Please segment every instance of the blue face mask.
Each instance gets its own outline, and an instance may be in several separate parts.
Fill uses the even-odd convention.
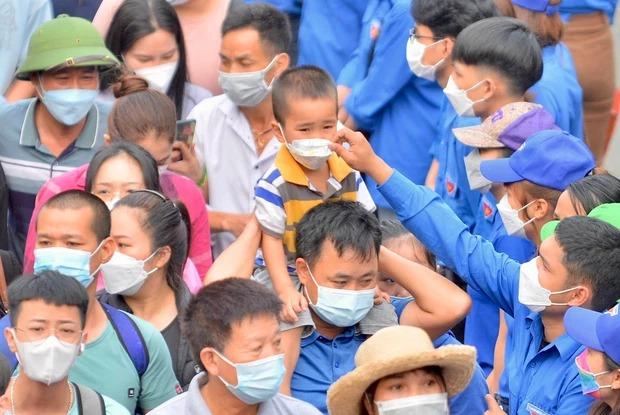
[[[358,291],[354,290],[337,289],[320,286],[317,282],[309,268],[308,271],[312,280],[317,287],[317,303],[313,304],[310,299],[306,288],[304,288],[310,306],[319,317],[326,322],[338,327],[349,327],[355,325],[364,318],[373,307],[375,290],[371,289]]]
[[[234,363],[218,352],[214,350],[217,355],[228,364],[235,368],[237,379],[237,385],[233,386],[221,377],[217,376],[224,383],[229,391],[239,399],[249,405],[253,405],[259,403],[267,401],[277,394],[285,373],[284,358],[283,354],[276,355],[266,358],[246,363]]]
[[[92,107],[98,93],[98,89],[62,89],[45,91],[39,79],[39,83],[41,90],[42,102],[53,117],[59,122],[65,125],[72,126],[84,119]]]
[[[72,249],[61,247],[40,248],[34,250],[34,273],[37,274],[46,271],[52,270],[73,278],[80,282],[84,287],[88,287],[94,280],[93,276],[97,273],[98,269],[93,273],[90,273],[90,258],[98,251],[102,243],[92,253],[87,251]]]

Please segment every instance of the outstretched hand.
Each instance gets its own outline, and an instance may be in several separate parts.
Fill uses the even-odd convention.
[[[362,133],[353,131],[347,128],[342,128],[337,133],[337,141],[329,145],[333,151],[353,168],[369,175],[379,184],[383,184],[392,174],[392,169],[379,157],[374,152],[371,146]]]

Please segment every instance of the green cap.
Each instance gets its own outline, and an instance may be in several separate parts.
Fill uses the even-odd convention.
[[[600,205],[592,210],[587,216],[589,217],[598,219],[608,223],[620,229],[620,203],[609,203]],[[544,241],[555,233],[555,230],[559,223],[558,219],[545,224],[541,230],[541,240]]]
[[[43,71],[65,67],[105,66],[111,66],[120,64],[113,53],[107,49],[102,37],[92,23],[82,18],[59,15],[59,16],[43,24],[35,31],[31,37],[26,58],[16,73],[17,78],[27,80],[31,72]]]

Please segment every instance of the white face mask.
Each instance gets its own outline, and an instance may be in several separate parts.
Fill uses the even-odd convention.
[[[263,101],[267,96],[271,90],[273,80],[268,86],[265,80],[265,76],[274,65],[278,56],[275,56],[268,66],[262,70],[253,72],[235,73],[231,73],[219,72],[219,83],[222,89],[225,93],[237,106],[246,107],[254,107]]]
[[[443,91],[459,116],[472,117],[476,116],[474,109],[474,105],[485,100],[484,98],[476,101],[471,100],[468,96],[467,93],[481,85],[485,80],[480,81],[473,86],[466,90],[460,89],[456,84],[450,75],[447,85]]]
[[[163,64],[155,66],[142,68],[134,70],[137,75],[147,80],[149,87],[165,94],[167,93],[178,67],[178,60],[173,62]]]
[[[375,401],[379,415],[408,415],[412,414],[421,415],[449,415],[449,409],[447,393],[439,393],[437,394],[422,395],[385,401]]]
[[[518,236],[527,239],[524,227],[535,220],[533,218],[524,223],[520,218],[519,213],[520,211],[525,209],[535,202],[535,200],[533,200],[521,208],[519,209],[514,209],[509,203],[507,194],[505,194],[497,205],[497,208],[505,228],[508,235]]]
[[[103,272],[105,287],[106,291],[111,294],[125,295],[130,296],[135,295],[143,285],[147,277],[156,271],[157,267],[147,272],[144,268],[145,263],[151,259],[158,251],[157,250],[144,260],[138,260],[128,255],[116,251],[110,261],[100,266]]]
[[[569,303],[555,303],[550,300],[550,295],[566,293],[583,287],[579,286],[560,291],[553,292],[541,286],[539,279],[539,274],[537,264],[537,257],[530,261],[521,265],[520,271],[519,288],[518,298],[520,303],[528,307],[533,312],[542,312],[548,306],[554,305],[565,306]]]
[[[416,76],[432,81],[436,80],[436,72],[439,67],[445,60],[445,58],[442,59],[434,65],[426,65],[421,62],[427,49],[445,40],[442,39],[429,45],[425,45],[419,42],[415,37],[411,37],[408,41],[406,51],[406,55],[407,61],[411,70]]]
[[[481,174],[480,167],[482,160],[479,150],[476,148],[471,151],[464,159],[465,167],[470,189],[478,191],[482,193],[487,193],[491,189],[492,183],[491,181],[487,179]]]
[[[310,170],[316,170],[325,165],[332,152],[329,148],[330,140],[320,138],[300,139],[289,143],[285,136],[281,125],[278,125],[283,138],[289,151],[295,160],[300,164]]]
[[[17,356],[20,364],[25,374],[32,380],[49,385],[59,382],[67,377],[70,369],[77,357],[82,347],[81,343],[74,344],[61,341],[55,336],[50,336],[45,339],[31,342],[19,342],[14,329],[12,329],[12,334],[18,350]]]

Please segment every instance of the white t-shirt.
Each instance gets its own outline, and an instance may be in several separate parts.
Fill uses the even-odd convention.
[[[280,145],[275,136],[268,142],[260,155],[258,155],[252,131],[247,120],[236,105],[225,95],[219,95],[207,99],[196,105],[187,118],[196,120],[195,139],[195,148],[198,159],[207,170],[208,180],[208,210],[242,214],[253,213],[255,207],[254,196],[254,186],[273,163]],[[212,233],[214,258],[236,239],[230,232]]]

